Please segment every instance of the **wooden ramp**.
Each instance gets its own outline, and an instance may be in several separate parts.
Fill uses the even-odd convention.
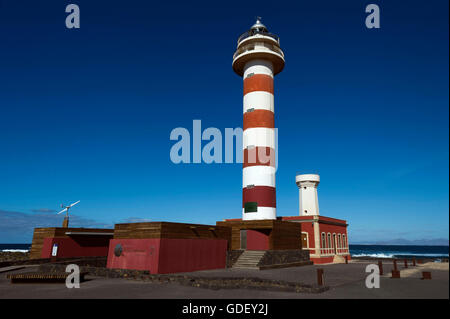
[[[61,272],[51,272],[47,273],[37,272],[28,272],[26,273],[13,274],[7,275],[7,278],[11,280],[11,283],[65,283],[67,276],[71,273]],[[84,276],[88,273],[84,272],[85,273],[80,273],[80,282],[84,282]]]

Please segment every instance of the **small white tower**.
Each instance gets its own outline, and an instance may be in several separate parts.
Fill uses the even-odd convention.
[[[317,174],[301,174],[296,176],[296,183],[299,188],[299,216],[319,216],[319,207],[318,198],[317,187],[320,182],[320,176]]]

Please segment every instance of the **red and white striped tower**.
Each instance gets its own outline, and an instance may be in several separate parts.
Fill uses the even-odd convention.
[[[243,109],[243,151],[244,155],[243,170],[243,220],[276,219],[275,160],[274,92],[273,77],[281,72],[285,64],[284,56],[279,44],[279,39],[276,35],[269,33],[266,27],[261,23],[258,17],[256,23],[246,32],[239,37],[236,51],[233,57],[233,69],[238,75],[243,77],[244,86]]]

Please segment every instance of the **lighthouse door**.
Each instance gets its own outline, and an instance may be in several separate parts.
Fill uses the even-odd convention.
[[[244,249],[243,250],[247,249],[247,230],[240,230],[240,249]]]

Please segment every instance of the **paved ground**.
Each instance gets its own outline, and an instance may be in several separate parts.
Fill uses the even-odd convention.
[[[18,265],[20,266],[15,266],[1,267],[0,269],[0,273],[7,272],[9,273],[13,270],[17,270],[25,268],[34,267],[36,266],[30,265]]]
[[[448,263],[439,265],[429,264],[406,270],[399,264],[402,274],[402,279],[392,279],[385,275],[380,279],[380,289],[367,289],[365,283],[367,262],[355,262],[348,264],[340,264],[316,266],[307,266],[259,271],[255,270],[240,270],[232,269],[203,271],[188,274],[192,276],[211,277],[254,277],[312,284],[316,283],[316,268],[323,268],[325,272],[325,284],[330,286],[330,290],[323,293],[317,294],[265,291],[249,289],[228,289],[214,290],[184,286],[177,284],[159,284],[121,279],[111,279],[100,277],[87,276],[88,281],[82,283],[80,289],[67,289],[64,284],[11,284],[4,273],[0,274],[0,298],[145,298],[179,298],[183,299],[212,298],[246,299],[271,298],[275,299],[312,298],[449,298],[449,272]],[[432,272],[432,280],[420,280],[422,270],[428,270]],[[384,263],[384,273],[389,273],[392,268],[392,263]],[[27,272],[33,269],[28,268],[7,273]]]

